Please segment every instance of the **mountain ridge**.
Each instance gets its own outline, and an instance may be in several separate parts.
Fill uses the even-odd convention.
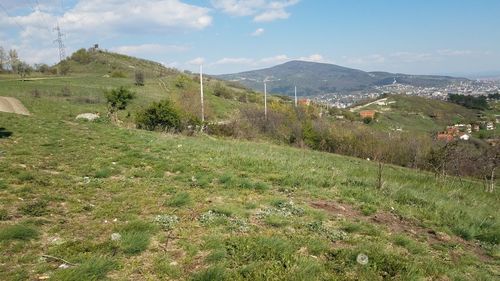
[[[468,81],[468,78],[434,75],[418,75],[399,73],[394,73],[379,71],[368,72],[361,70],[333,64],[312,62],[298,60],[295,60],[267,68],[230,74],[214,75],[214,77],[225,80],[236,81],[246,86],[255,90],[262,90],[264,80],[268,81],[268,89],[270,92],[287,95],[293,95],[295,84],[302,95],[311,96],[330,93],[339,93],[348,94],[354,92],[371,90],[376,86],[390,85],[396,81],[398,83],[421,87],[442,87],[455,82]]]

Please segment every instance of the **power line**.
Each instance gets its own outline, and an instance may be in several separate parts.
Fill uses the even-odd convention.
[[[62,39],[63,35],[60,28],[59,23],[57,23],[57,26],[53,29],[57,31],[57,34],[58,38],[53,42],[58,43],[60,61],[63,61],[66,57],[65,50],[65,46]]]

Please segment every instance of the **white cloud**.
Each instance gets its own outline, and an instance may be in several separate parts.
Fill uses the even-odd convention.
[[[174,28],[202,29],[212,24],[212,18],[209,14],[209,9],[193,5],[186,4],[178,0],[88,0],[81,1],[72,9],[64,14],[60,22],[69,30],[82,30],[94,32],[99,32],[112,30],[130,33],[131,32],[150,32],[159,29]]]
[[[290,15],[285,9],[296,4],[300,1],[298,0],[212,0],[212,5],[223,12],[232,16],[253,16],[255,22],[267,22],[279,19],[287,19]]]
[[[231,64],[244,65],[249,65],[255,62],[251,59],[247,58],[223,58],[213,63],[213,65],[227,65]]]
[[[283,9],[273,9],[264,12],[254,17],[254,21],[259,22],[270,22],[279,19],[285,19],[289,18],[290,14]]]
[[[205,59],[201,57],[196,57],[198,58],[195,58],[187,62],[186,64],[191,65],[201,65],[205,63]]]
[[[212,17],[208,8],[184,3],[180,0],[81,0],[72,6],[59,9],[61,1],[51,0],[38,0],[20,4],[15,1],[7,1],[5,5],[9,15],[0,14],[0,25],[3,31],[7,31],[7,40],[2,40],[1,44],[6,48],[16,48],[20,54],[29,54],[21,58],[30,63],[42,62],[53,63],[57,61],[57,46],[52,42],[57,36],[53,29],[58,21],[61,26],[62,32],[66,34],[63,38],[68,50],[68,55],[72,51],[94,42],[101,42],[124,35],[133,36],[148,33],[156,35],[165,35],[165,32],[183,30],[201,30],[212,24]],[[167,51],[181,51],[182,46],[163,46],[152,44],[143,44],[145,45],[116,47],[111,49],[134,55],[144,52],[159,53]],[[31,5],[30,10],[26,10],[27,3]]]
[[[442,49],[444,50],[439,50],[436,52],[440,55],[447,56],[466,56],[474,54],[475,53],[469,50],[458,50],[446,49]]]
[[[328,62],[322,55],[318,54],[312,54],[312,55],[305,57],[301,57],[298,59],[304,61],[317,62]]]
[[[129,55],[134,56],[144,57],[146,55],[159,55],[167,53],[188,51],[189,47],[184,46],[172,45],[150,44],[143,44],[139,45],[128,45],[111,48],[111,50],[115,52]]]
[[[259,28],[255,30],[251,35],[256,37],[261,35],[266,31],[262,28]]]

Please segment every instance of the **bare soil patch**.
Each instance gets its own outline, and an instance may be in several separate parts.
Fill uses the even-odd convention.
[[[390,233],[404,233],[414,238],[425,238],[429,244],[433,244],[452,243],[459,244],[466,250],[475,254],[483,261],[487,261],[491,260],[491,257],[485,253],[484,249],[478,244],[471,241],[467,241],[457,236],[451,236],[441,232],[438,232],[430,228],[422,226],[416,221],[401,217],[389,212],[377,212],[376,214],[369,216],[364,216],[361,212],[350,205],[338,202],[321,200],[321,201],[310,202],[310,205],[315,208],[324,210],[337,217],[345,217],[358,219],[362,221],[383,225],[388,229]]]
[[[14,113],[17,114],[26,115],[30,115],[30,113],[28,110],[18,99],[10,97],[1,97],[0,95],[0,112]]]

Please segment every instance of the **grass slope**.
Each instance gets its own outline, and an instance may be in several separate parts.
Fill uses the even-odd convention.
[[[476,120],[478,111],[465,108],[465,107],[444,101],[434,100],[421,97],[398,95],[392,95],[387,98],[386,105],[382,105],[372,104],[356,111],[365,110],[375,110],[379,113],[376,122],[371,126],[383,130],[387,130],[400,128],[405,131],[423,132],[428,133],[443,130],[446,126],[464,122],[470,123]]]
[[[376,190],[376,164],[362,160],[268,144],[216,139],[204,136],[194,137],[175,136],[123,128],[107,123],[75,122],[74,115],[87,111],[104,111],[101,88],[133,83],[129,79],[105,78],[99,75],[83,75],[71,77],[24,82],[8,80],[0,81],[0,95],[19,97],[33,114],[29,117],[0,113],[0,126],[6,137],[0,139],[0,280],[23,280],[51,276],[51,280],[112,279],[152,280],[157,279],[186,280],[417,280],[492,280],[500,274],[499,247],[500,225],[498,215],[499,192],[484,194],[481,182],[449,178],[437,179],[431,174],[390,166],[384,172],[384,189]],[[130,111],[164,95],[155,80],[142,88],[133,88],[140,93]],[[62,261],[41,257],[44,253],[76,264],[68,269],[57,269]],[[368,256],[368,264],[362,265],[355,261],[360,253]],[[60,95],[64,86],[71,87],[71,96]],[[37,88],[41,95],[32,94]]]

